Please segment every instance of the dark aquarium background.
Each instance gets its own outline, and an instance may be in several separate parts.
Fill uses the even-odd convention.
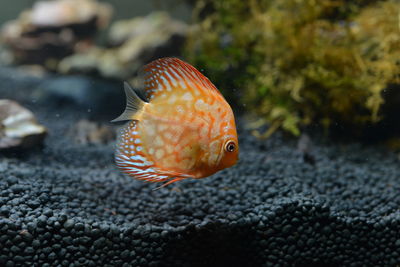
[[[324,1],[304,0],[170,0],[166,1],[106,0],[19,0],[0,2],[0,266],[400,266],[400,2],[393,0],[328,0]],[[137,88],[141,84],[138,75],[142,66],[160,57],[179,57],[194,66],[212,81],[230,104],[235,115],[240,145],[239,163],[204,179],[187,179],[156,190],[160,184],[142,182],[122,174],[114,164],[114,149],[122,124],[109,122],[120,115],[125,106],[124,80]]]

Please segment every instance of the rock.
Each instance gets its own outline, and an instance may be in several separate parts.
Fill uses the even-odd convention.
[[[42,142],[46,134],[46,129],[43,125],[38,124],[32,112],[18,104],[17,102],[5,99],[0,99],[0,151],[5,150],[19,148],[28,148],[36,145]]]
[[[12,64],[13,58],[12,53],[2,44],[0,44],[0,65],[3,66],[9,65]]]
[[[57,1],[40,1],[35,4],[31,12],[30,16],[32,24],[38,27],[62,27],[66,25],[81,24],[86,23],[96,17],[96,22],[98,27],[103,27],[107,26],[111,15],[111,7],[106,4],[100,4],[92,0],[59,0]]]
[[[42,64],[51,69],[55,68],[58,60],[77,51],[82,51],[91,46],[91,42],[94,35],[99,29],[104,27],[108,24],[112,11],[111,7],[107,4],[101,4],[93,0],[59,0],[55,1],[40,1],[35,4],[32,9],[22,12],[18,19],[6,23],[1,32],[2,41],[11,49],[13,57],[13,62],[21,64]]]
[[[150,35],[158,35],[162,34],[163,38],[167,38],[173,35],[179,35],[185,38],[188,28],[188,26],[184,23],[180,21],[172,19],[167,13],[163,12],[155,12],[145,17],[141,17],[125,20],[116,21],[116,22],[112,24],[110,28],[109,39],[110,44],[116,46],[124,44],[128,40],[139,38]]]
[[[302,155],[304,162],[311,164],[313,164],[315,163],[315,159],[313,154],[312,151],[312,142],[310,136],[306,134],[302,134],[298,140],[297,147],[298,153],[299,151]]]
[[[72,135],[77,144],[105,144],[114,139],[115,135],[111,127],[109,126],[84,119],[77,122],[70,131],[70,135]]]
[[[167,13],[161,12],[156,12],[144,17],[135,18],[130,20],[117,21],[110,27],[109,42],[112,47],[107,49],[105,48],[93,47],[84,53],[78,53],[63,59],[60,63],[58,70],[62,73],[80,72],[91,73],[95,72],[104,77],[110,78],[127,79],[131,78],[136,74],[140,67],[152,60],[164,56],[180,55],[181,49],[189,30],[189,26],[182,22],[172,19]]]

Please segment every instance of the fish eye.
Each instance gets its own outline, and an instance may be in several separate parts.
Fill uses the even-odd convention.
[[[235,151],[236,147],[236,145],[234,141],[228,141],[225,146],[225,150],[228,152],[231,152]]]

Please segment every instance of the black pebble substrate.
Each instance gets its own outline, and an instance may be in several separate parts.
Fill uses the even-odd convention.
[[[40,86],[42,80],[15,73],[9,69],[0,69],[0,96],[14,98],[30,108],[49,129],[49,135],[43,147],[22,153],[0,155],[0,266],[255,266],[286,265],[319,266],[394,266],[400,264],[400,163],[396,154],[379,148],[357,144],[330,143],[316,140],[309,152],[314,161],[304,160],[304,153],[296,150],[296,141],[283,138],[279,133],[266,141],[257,140],[245,130],[240,130],[240,161],[238,165],[201,180],[188,180],[154,191],[156,185],[134,180],[121,174],[113,163],[113,145],[76,145],[67,132],[78,119],[86,118],[91,113],[72,105],[42,105],[31,101],[31,89]]]

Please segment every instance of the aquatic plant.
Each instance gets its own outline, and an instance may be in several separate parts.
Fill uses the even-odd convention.
[[[205,70],[210,78],[217,83],[222,90],[237,88],[244,93],[240,100],[252,110],[257,112],[271,126],[264,136],[269,136],[276,128],[282,128],[298,136],[302,126],[313,124],[321,125],[328,128],[337,124],[354,129],[359,129],[376,123],[385,115],[380,111],[384,100],[382,94],[389,84],[399,83],[400,63],[400,49],[399,18],[400,3],[396,1],[346,1],[284,0],[280,1],[260,0],[239,0],[221,1],[203,0],[198,2],[195,8],[195,17],[199,23],[197,30],[187,42],[186,55],[192,63]]]

